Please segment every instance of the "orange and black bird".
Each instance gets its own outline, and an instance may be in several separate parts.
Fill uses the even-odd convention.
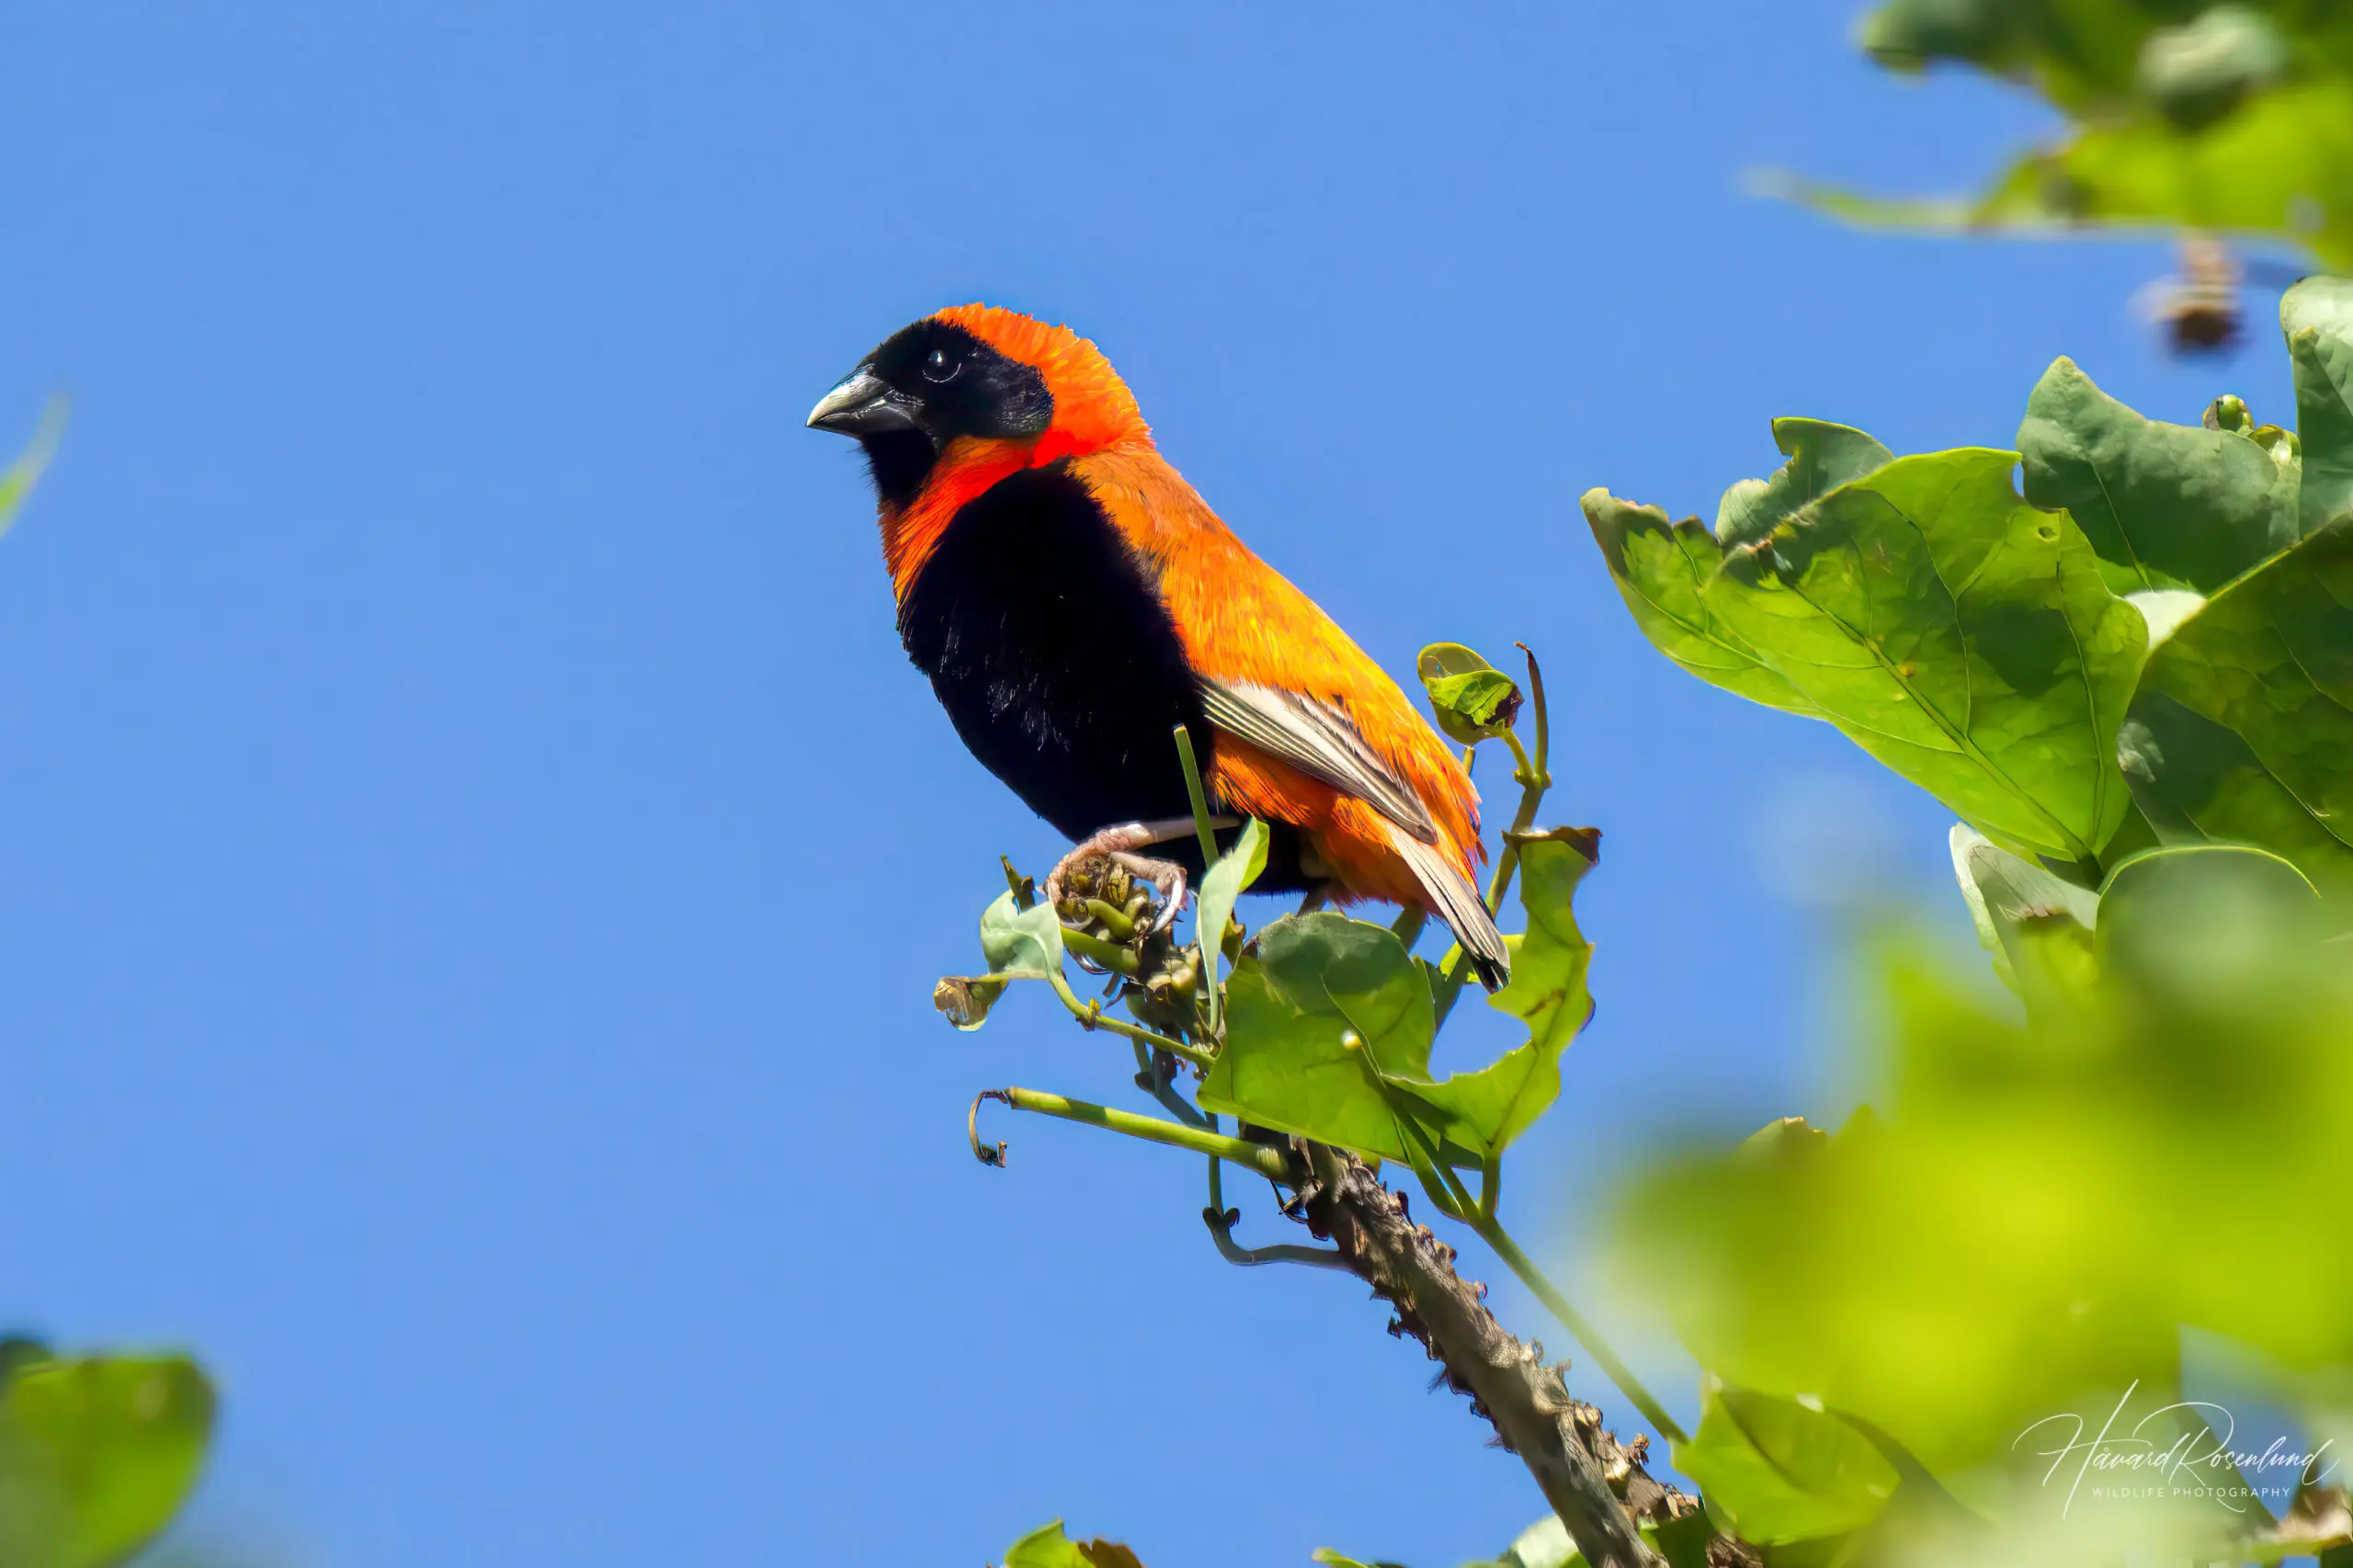
[[[858,438],[870,468],[903,643],[975,757],[1077,846],[1049,880],[1049,898],[1082,855],[1111,853],[1171,892],[1171,916],[1201,858],[1171,731],[1181,722],[1207,751],[1202,775],[1215,813],[1266,820],[1272,834],[1261,890],[1415,905],[1444,919],[1490,988],[1506,978],[1509,954],[1479,894],[1477,794],[1463,766],[1385,673],[1312,600],[1248,550],[1159,452],[1129,390],[1091,341],[1010,311],[973,304],[944,310],[891,335],[814,406],[807,424]]]

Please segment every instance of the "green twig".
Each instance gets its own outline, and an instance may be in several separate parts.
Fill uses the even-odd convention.
[[[1174,1053],[1205,1067],[1213,1060],[1212,1053],[1105,1014],[1097,1001],[1081,1002],[1061,973],[1046,976],[1058,995],[1085,1028],[1104,1030]]]
[[[1689,1440],[1686,1434],[1590,1323],[1529,1259],[1498,1221],[1473,1210],[1467,1221],[1542,1303],[1570,1331],[1604,1372],[1661,1436],[1677,1444]]]
[[[1540,777],[1537,767],[1515,730],[1506,728],[1500,733],[1500,737],[1506,742],[1515,759],[1514,780],[1521,784],[1524,789],[1539,786]]]
[[[1552,780],[1549,770],[1549,718],[1547,701],[1540,668],[1532,651],[1524,642],[1517,644],[1527,658],[1535,738],[1534,754],[1535,771],[1549,790]]]
[[[1135,951],[1097,937],[1090,932],[1065,926],[1063,929],[1063,945],[1074,955],[1096,964],[1098,968],[1127,975],[1133,975],[1140,968],[1140,960]]]
[[[1199,1109],[1176,1092],[1171,1080],[1175,1068],[1173,1057],[1149,1051],[1142,1041],[1131,1041],[1138,1067],[1134,1079],[1137,1085],[1152,1096],[1177,1119],[1188,1125],[1216,1131],[1215,1118]]]
[[[1003,1144],[997,1144],[993,1159],[976,1133],[976,1112],[981,1101],[994,1099],[1013,1108],[1094,1126],[1129,1137],[1205,1154],[1246,1166],[1271,1180],[1291,1182],[1300,1178],[1288,1159],[1276,1149],[1175,1122],[1137,1115],[1043,1091],[1012,1087],[983,1091],[974,1101],[972,1141],[976,1154],[986,1164],[1003,1165]]]
[[[1244,1248],[1233,1240],[1233,1226],[1239,1221],[1239,1211],[1226,1209],[1222,1191],[1222,1162],[1213,1154],[1208,1160],[1209,1206],[1202,1210],[1202,1218],[1222,1257],[1242,1267],[1288,1262],[1314,1267],[1346,1269],[1348,1262],[1336,1250],[1290,1244],[1272,1244],[1256,1248]],[[1209,1119],[1214,1130],[1214,1115]]]
[[[1091,897],[1085,900],[1083,906],[1088,914],[1109,931],[1113,941],[1123,944],[1134,940],[1136,925],[1125,913],[1099,898]]]
[[[1217,860],[1218,854],[1206,795],[1188,727],[1181,724],[1175,727],[1174,737],[1180,758],[1203,860],[1204,870]],[[1203,941],[1215,940],[1221,934],[1210,934],[1202,937]]]

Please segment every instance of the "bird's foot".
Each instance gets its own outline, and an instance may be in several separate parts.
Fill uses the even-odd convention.
[[[1129,852],[1115,852],[1110,858],[1124,869],[1152,884],[1160,896],[1162,906],[1150,929],[1156,932],[1171,926],[1184,905],[1188,893],[1188,876],[1184,868],[1176,862],[1154,858]]]
[[[1043,889],[1048,904],[1060,910],[1067,886],[1084,863],[1097,857],[1112,859],[1122,868],[1152,883],[1165,902],[1152,928],[1162,929],[1174,921],[1186,895],[1187,877],[1183,868],[1172,862],[1151,858],[1134,853],[1192,830],[1190,818],[1148,823],[1130,823],[1104,829],[1077,845],[1050,872]]]

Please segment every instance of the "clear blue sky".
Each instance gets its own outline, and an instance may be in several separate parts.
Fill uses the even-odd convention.
[[[928,1005],[933,977],[967,969],[1000,848],[1042,870],[1057,843],[964,754],[901,652],[855,451],[801,426],[811,401],[889,330],[976,297],[1070,322],[1107,348],[1178,466],[1253,543],[1399,673],[1427,640],[1536,644],[1557,693],[1562,815],[1608,834],[1586,906],[1600,1016],[1570,1057],[1563,1107],[1521,1155],[1508,1215],[1587,1288],[1568,1237],[1644,1131],[1824,1108],[1830,924],[1797,894],[1790,861],[1893,845],[1895,881],[1935,890],[1944,820],[1827,733],[1706,689],[1651,653],[1615,601],[1574,504],[1588,484],[1709,514],[1723,484],[1772,466],[1768,417],[1799,412],[1864,424],[1900,449],[2008,441],[2031,381],[2063,349],[2123,397],[2182,420],[2227,386],[2285,415],[2270,339],[2231,368],[2167,366],[2125,301],[2163,263],[2150,246],[1998,246],[1866,239],[1738,191],[1743,169],[1775,163],[1888,187],[1957,185],[2038,120],[1988,87],[1887,80],[1849,50],[1850,0],[1481,7],[677,4],[84,5],[12,6],[0,198],[0,425],[27,429],[52,388],[76,399],[67,446],[0,566],[0,1320],[78,1343],[188,1341],[217,1369],[228,1403],[199,1528],[288,1539],[324,1568],[833,1562],[977,1564],[1045,1517],[1128,1536],[1154,1567],[1299,1565],[1318,1543],[1430,1566],[1496,1550],[1541,1506],[1525,1476],[1350,1281],[1220,1263],[1201,1233],[1199,1164],[1058,1125],[1009,1125],[1010,1170],[976,1167],[961,1123],[973,1089],[1009,1081],[1118,1097],[1126,1055],[1022,997],[980,1035],[951,1034]],[[1451,1044],[1458,1063],[1506,1040],[1485,1019]],[[1565,1348],[1516,1292],[1506,1315]],[[1279,1233],[1248,1193],[1245,1236]]]

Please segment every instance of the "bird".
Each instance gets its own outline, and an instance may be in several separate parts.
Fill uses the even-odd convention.
[[[1131,392],[1097,346],[1067,327],[978,302],[942,310],[889,335],[814,405],[807,426],[857,439],[870,472],[902,642],[972,756],[1075,846],[1047,879],[1048,902],[1058,904],[1063,880],[1086,858],[1108,854],[1160,887],[1169,920],[1204,864],[1172,730],[1184,725],[1203,755],[1199,774],[1219,829],[1255,816],[1268,824],[1267,860],[1255,891],[1304,892],[1308,904],[1380,900],[1438,915],[1490,991],[1506,983],[1511,957],[1473,879],[1484,854],[1469,770],[1393,682],[1316,603],[1248,549],[1159,451]]]

